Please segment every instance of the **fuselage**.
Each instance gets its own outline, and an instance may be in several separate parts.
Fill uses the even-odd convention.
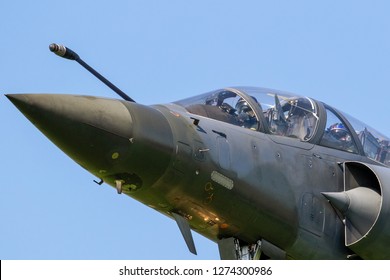
[[[321,193],[336,193],[345,191],[343,163],[347,161],[366,163],[386,167],[389,162],[387,138],[366,127],[363,134],[358,135],[357,130],[345,116],[335,109],[312,99],[290,96],[284,93],[265,89],[247,88],[229,88],[202,95],[198,97],[163,105],[146,106],[131,102],[82,96],[58,95],[8,95],[12,102],[54,143],[80,165],[106,183],[118,189],[123,193],[170,217],[175,213],[185,218],[193,230],[216,242],[225,238],[234,237],[248,244],[254,244],[259,240],[270,244],[285,254],[285,258],[298,259],[345,259],[354,254],[345,244],[345,222],[342,214]],[[258,92],[270,100],[264,103],[260,99]]]

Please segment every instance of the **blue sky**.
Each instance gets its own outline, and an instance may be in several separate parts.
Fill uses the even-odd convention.
[[[139,103],[148,104],[166,103],[219,88],[238,85],[269,87],[309,96],[326,102],[369,124],[386,135],[390,135],[388,116],[390,65],[390,1],[231,1],[223,0],[172,1],[132,0],[102,1],[43,1],[1,0],[0,5],[0,123],[1,127],[0,228],[0,259],[219,259],[217,245],[195,233],[198,257],[189,253],[175,222],[126,196],[118,196],[115,190],[106,185],[98,186],[93,182],[94,177],[73,162],[40,133],[5,97],[4,93],[61,93],[84,94],[117,98],[115,94],[75,62],[60,59],[49,52],[48,45],[53,42],[65,44]]]

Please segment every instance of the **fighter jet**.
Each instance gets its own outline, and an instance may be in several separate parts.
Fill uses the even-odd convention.
[[[139,104],[100,75],[71,50],[61,45],[53,44],[49,48],[60,56],[77,61],[120,95],[123,99],[112,99],[89,96],[50,94],[7,94],[8,98],[33,124],[67,155],[97,178],[96,183],[109,185],[119,194],[128,196],[175,220],[190,251],[196,255],[196,248],[192,236],[195,231],[218,244],[221,259],[390,259],[390,168],[390,139],[369,126],[329,105],[311,98],[271,89],[255,87],[227,87],[166,104],[149,106]]]

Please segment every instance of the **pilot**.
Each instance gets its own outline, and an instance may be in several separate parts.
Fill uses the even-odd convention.
[[[257,128],[257,119],[252,109],[249,105],[247,101],[242,98],[240,98],[236,104],[235,108],[236,110],[237,117],[242,127],[248,128],[254,130],[258,129]],[[257,102],[257,101],[253,96],[252,98]]]
[[[343,123],[336,123],[327,128],[328,132],[331,136],[337,143],[339,147],[343,150],[351,151],[354,144],[350,133]]]
[[[342,141],[352,141],[351,136],[348,131],[342,123],[335,123],[329,127],[329,131],[332,136],[336,139]]]

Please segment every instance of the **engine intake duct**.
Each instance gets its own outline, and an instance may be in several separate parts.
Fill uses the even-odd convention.
[[[335,208],[341,212],[345,219],[345,245],[361,257],[365,259],[390,259],[390,219],[388,218],[390,213],[390,168],[359,162],[344,162],[344,192],[328,192],[323,194]]]

